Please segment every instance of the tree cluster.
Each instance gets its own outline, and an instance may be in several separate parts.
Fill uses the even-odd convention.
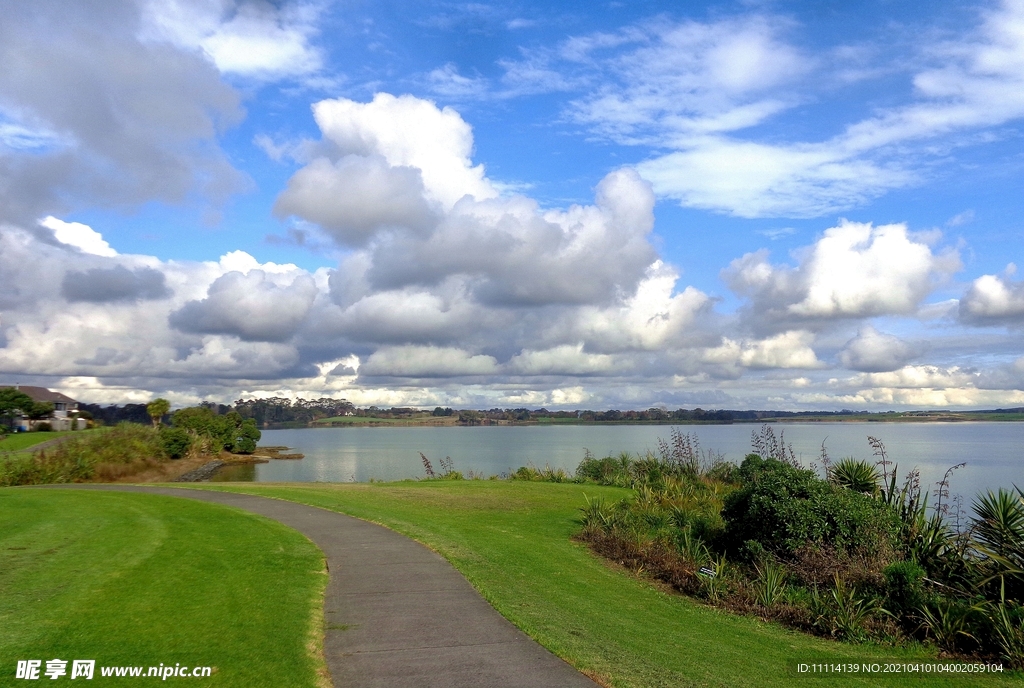
[[[255,450],[261,434],[253,418],[243,418],[238,412],[230,411],[223,415],[216,414],[210,407],[201,406],[181,409],[172,414],[172,426],[161,431],[166,451],[175,458],[170,449],[179,449],[184,433],[192,438],[192,443],[201,442],[205,453],[215,453],[223,450],[240,454],[252,454]]]
[[[351,402],[341,399],[322,398],[315,400],[291,399],[276,397],[262,399],[244,400],[238,399],[231,408],[246,419],[253,419],[259,428],[279,424],[307,424],[320,419],[354,414],[356,408]]]

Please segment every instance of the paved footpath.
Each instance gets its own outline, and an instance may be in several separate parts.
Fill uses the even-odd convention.
[[[324,651],[335,688],[357,687],[474,688],[595,688],[596,684],[524,634],[494,610],[444,558],[411,539],[380,526],[328,510],[276,499],[223,492],[169,488],[93,484],[62,486],[69,488],[115,490],[161,494],[227,505],[266,516],[303,533],[325,553],[330,574],[324,604],[326,625]]]

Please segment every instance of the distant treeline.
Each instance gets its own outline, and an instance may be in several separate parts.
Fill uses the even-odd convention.
[[[342,416],[407,420],[454,417],[458,423],[472,425],[494,423],[539,422],[616,422],[709,423],[752,422],[774,419],[809,417],[819,418],[853,416],[865,416],[883,418],[896,412],[874,413],[844,409],[839,411],[722,410],[652,408],[645,410],[589,410],[553,411],[543,408],[533,410],[525,408],[477,410],[459,410],[437,407],[431,411],[407,407],[382,408],[375,406],[360,408],[345,399],[294,400],[278,397],[256,400],[239,400],[230,405],[205,402],[201,405],[222,416],[234,410],[244,419],[252,418],[262,428],[285,425],[303,426],[320,420]],[[114,425],[120,422],[151,423],[145,404],[110,405],[80,404],[80,408],[105,425]],[[1021,414],[1024,408],[963,412],[964,414]],[[901,416],[932,415],[949,411],[900,411]]]
[[[151,424],[152,420],[146,409],[146,404],[126,404],[122,406],[114,405],[103,406],[98,404],[79,403],[79,410],[82,416],[89,418],[105,426],[111,426],[123,422],[129,422],[143,424]]]

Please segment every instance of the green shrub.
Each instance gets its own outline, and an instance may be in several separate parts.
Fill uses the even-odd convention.
[[[37,432],[52,432],[52,425],[48,422],[42,422],[35,424],[34,429]]]
[[[892,547],[898,530],[896,515],[882,502],[831,484],[819,478],[814,472],[772,459],[765,460],[756,455],[749,455],[738,470],[741,487],[725,497],[722,515],[725,522],[725,544],[738,552],[748,540],[756,540],[767,550],[778,555],[789,555],[810,543],[826,545],[848,552],[859,550],[875,553]]]
[[[159,435],[162,448],[169,458],[174,459],[180,459],[187,453],[191,446],[192,442],[192,438],[187,431],[182,428],[174,427],[161,427],[159,430]]]
[[[610,504],[598,497],[592,500],[584,494],[586,506],[580,507],[581,515],[579,522],[583,525],[584,529],[595,529],[605,532],[609,532],[621,522],[621,515],[624,503],[620,502]]]
[[[709,479],[718,481],[729,484],[738,482],[738,468],[733,462],[723,461],[713,465],[705,474]]]
[[[919,607],[918,611],[922,629],[943,651],[952,652],[975,646],[977,642],[975,625],[983,613],[983,606],[951,598],[937,596],[929,602]]]
[[[543,482],[552,482],[559,483],[570,482],[571,478],[562,468],[553,469],[549,466],[539,469],[531,465],[529,466],[522,466],[508,476],[510,480],[521,480]]]
[[[595,458],[587,452],[576,470],[575,475],[578,482],[590,481],[603,485],[611,485],[623,487],[630,487],[632,479],[630,468],[633,461],[628,453],[624,453],[617,457],[605,457],[601,459]]]
[[[922,584],[926,571],[914,561],[898,561],[892,563],[882,571],[885,583],[885,607],[901,624],[906,631],[911,631],[912,617],[916,609],[923,604],[924,598]]]

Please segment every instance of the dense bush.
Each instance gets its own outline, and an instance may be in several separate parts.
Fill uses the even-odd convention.
[[[594,458],[588,451],[584,458],[576,468],[575,475],[577,482],[592,482],[603,485],[611,485],[623,487],[631,486],[633,478],[631,469],[632,461],[629,453],[614,457],[605,457],[600,459]]]
[[[889,611],[898,619],[902,619],[905,630],[913,630],[909,627],[914,625],[916,610],[925,603],[924,586],[925,570],[914,561],[898,561],[892,563],[883,570],[886,603],[885,608]]]
[[[261,434],[253,418],[243,419],[239,413],[233,411],[223,415],[216,414],[209,407],[201,406],[182,409],[172,414],[172,426],[191,433],[194,437],[208,441],[208,451],[215,452],[223,450],[240,454],[250,454],[254,452]]]
[[[176,427],[161,427],[159,430],[159,436],[162,447],[167,456],[172,459],[179,459],[185,456],[190,448],[192,443],[192,438],[185,429]]]
[[[557,483],[570,482],[571,478],[564,469],[560,468],[554,469],[549,466],[539,469],[532,465],[530,466],[523,466],[508,475],[509,480],[522,480],[540,482],[553,482]]]
[[[846,553],[857,551],[875,553],[893,548],[898,527],[896,514],[884,504],[863,494],[831,484],[819,477],[812,470],[801,469],[783,462],[750,454],[737,471],[741,486],[726,498],[722,512],[727,546],[736,552],[748,541],[754,540],[774,555],[790,556],[810,544],[827,546]]]

